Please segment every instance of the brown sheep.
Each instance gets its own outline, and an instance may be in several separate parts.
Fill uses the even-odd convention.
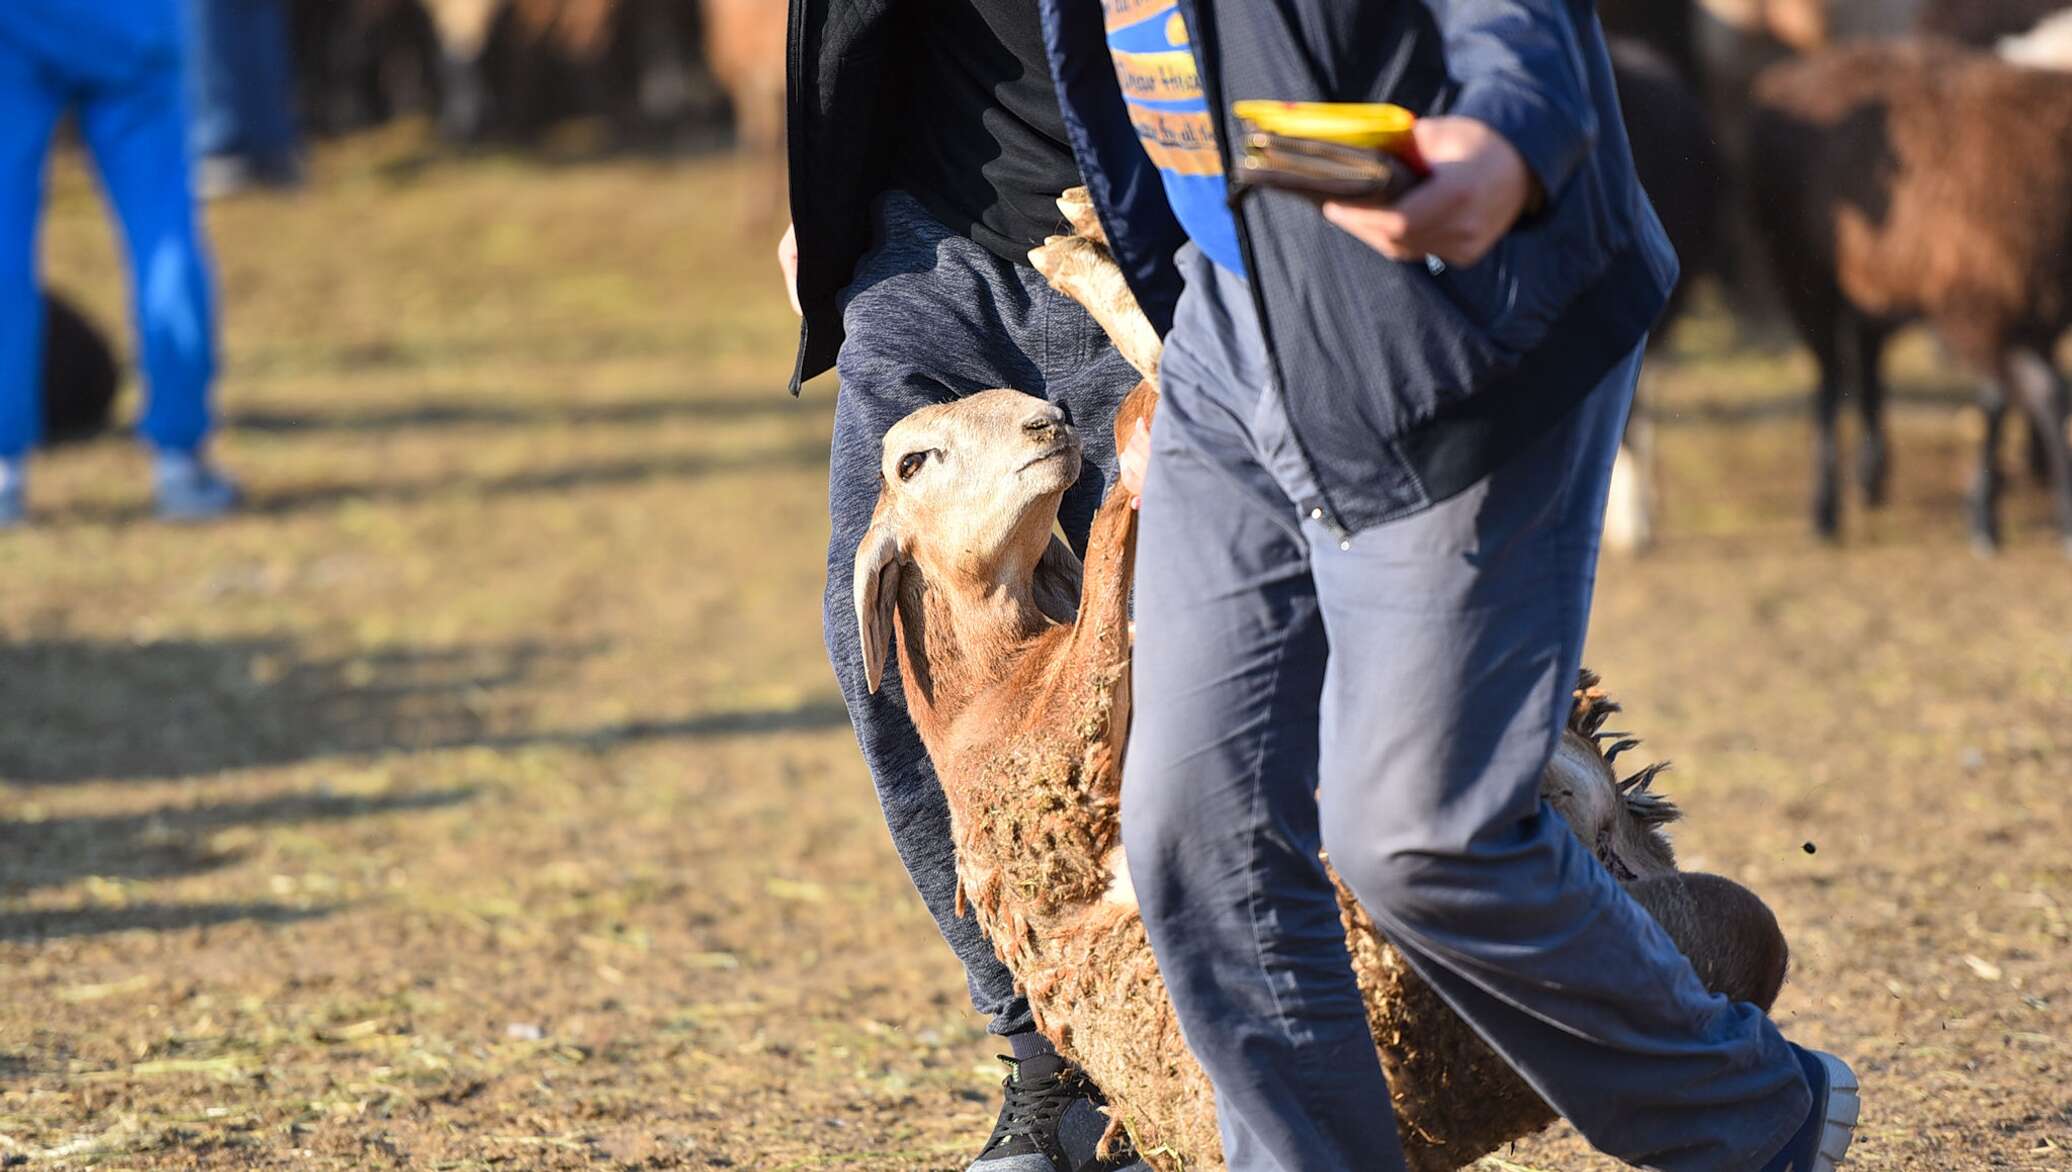
[[[1839,521],[1835,419],[1842,394],[1855,394],[1865,423],[1856,472],[1870,504],[1882,500],[1887,466],[1879,361],[1885,339],[1898,325],[1925,317],[1957,358],[1981,379],[1987,432],[1969,502],[1971,531],[1981,551],[1998,546],[1999,436],[2008,397],[2017,398],[2044,441],[2061,530],[2072,548],[2072,454],[2066,450],[2066,386],[2048,356],[2072,320],[2072,75],[2020,68],[1946,43],[1868,43],[1777,67],[1758,80],[1751,143],[1764,165],[1749,172],[1753,211],[1793,318],[1821,364],[1814,522],[1820,535],[1834,537]]]
[[[1112,492],[1094,520],[1083,566],[1052,533],[1061,496],[1080,474],[1079,438],[1051,403],[999,389],[916,412],[884,438],[881,497],[855,561],[855,606],[871,685],[881,680],[888,644],[896,649],[911,715],[939,773],[951,809],[962,904],[975,916],[1028,995],[1039,1028],[1106,1091],[1114,1118],[1110,1140],[1126,1129],[1138,1152],[1162,1170],[1221,1165],[1211,1088],[1183,1041],[1132,895],[1120,849],[1118,798],[1130,703],[1128,621],[1135,515],[1124,492]],[[1630,740],[1600,749],[1613,707],[1586,677],[1567,731],[1543,782],[1543,795],[1664,926],[1715,989],[1768,1007],[1783,980],[1787,952],[1772,916],[1751,893],[1720,877],[1679,874],[1661,828],[1675,809],[1648,790],[1653,768],[1619,782],[1609,762]],[[1345,929],[1413,1169],[1453,1169],[1552,1121],[1554,1113],[1404,965],[1341,885]],[[1033,257],[1054,281],[1084,299],[1105,323],[1131,317],[1120,275],[1094,242],[1076,236],[1049,243]],[[1152,410],[1156,394],[1147,380],[1124,404],[1115,425],[1122,437]]]

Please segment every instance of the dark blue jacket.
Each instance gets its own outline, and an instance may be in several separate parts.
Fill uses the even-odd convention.
[[[1468,487],[1557,420],[1643,340],[1677,279],[1675,257],[1635,177],[1592,0],[1183,0],[1212,111],[1246,98],[1397,102],[1425,114],[1462,113],[1489,123],[1517,147],[1548,193],[1544,206],[1473,267],[1440,270],[1390,261],[1327,223],[1305,199],[1269,192],[1247,201],[1239,229],[1252,286],[1294,430],[1324,495],[1304,504],[1345,535],[1424,507]],[[874,117],[900,75],[900,38],[889,35],[898,0],[792,0],[792,184],[806,316],[798,376],[827,369],[841,336],[833,298],[868,242],[867,204],[880,185],[886,118]],[[1171,256],[1184,239],[1155,170],[1137,143],[1108,55],[1097,0],[1039,0],[1063,112],[1076,156],[1119,260],[1155,326],[1167,328],[1180,285]],[[1226,158],[1235,127],[1221,126]]]

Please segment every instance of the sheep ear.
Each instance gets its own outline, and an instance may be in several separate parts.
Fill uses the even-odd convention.
[[[893,617],[898,596],[901,567],[901,539],[895,528],[881,517],[873,522],[861,541],[855,558],[853,583],[854,603],[869,692],[876,693],[881,685],[886,656],[893,637]]]
[[[1061,623],[1074,621],[1082,591],[1083,571],[1082,561],[1055,532],[1036,566],[1034,576],[1034,592],[1039,609],[1050,618]]]

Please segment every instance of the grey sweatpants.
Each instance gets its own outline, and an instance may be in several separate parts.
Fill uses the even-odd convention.
[[[1313,495],[1265,361],[1244,281],[1187,251],[1187,290],[1167,349],[1142,512],[1136,601],[1135,714],[1123,792],[1123,832],[1133,884],[1188,1042],[1213,1079],[1232,1172],[1402,1169],[1403,1159],[1320,848],[1415,969],[1600,1150],[1651,1168],[1747,1172],[1781,1147],[1811,1105],[1798,1062],[1759,1010],[1710,994],[1666,936],[1538,797],[1538,780],[1564,723],[1587,622],[1608,478],[1637,375],[1637,352],[1554,430],[1461,496],[1341,541],[1294,505]]]
[[[1081,432],[1086,469],[1061,506],[1059,522],[1072,546],[1082,553],[1091,519],[1116,468],[1111,429],[1115,410],[1140,379],[1082,307],[1052,290],[1031,267],[1009,263],[940,225],[910,196],[895,192],[882,197],[875,211],[875,241],[842,296],[846,340],[836,360],[840,382],[831,456],[829,504],[832,523],[823,618],[828,650],[899,857],[965,970],[973,1003],[999,1035],[1032,1029],[1029,1008],[973,918],[956,916],[954,853],[945,798],[905,708],[896,662],[889,663],[879,693],[868,693],[852,599],[853,560],[880,490],[880,441],[893,424],[922,407],[992,388],[1010,387],[1060,404]]]

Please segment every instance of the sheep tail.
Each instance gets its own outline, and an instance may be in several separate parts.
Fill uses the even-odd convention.
[[[1641,746],[1642,741],[1626,732],[1607,730],[1604,725],[1623,709],[1609,694],[1598,675],[1587,669],[1580,670],[1568,724],[1570,730],[1594,746],[1609,767],[1621,754]],[[1681,810],[1672,800],[1651,790],[1655,778],[1670,768],[1668,761],[1650,764],[1617,784],[1628,813],[1646,826],[1658,827],[1681,818]]]

